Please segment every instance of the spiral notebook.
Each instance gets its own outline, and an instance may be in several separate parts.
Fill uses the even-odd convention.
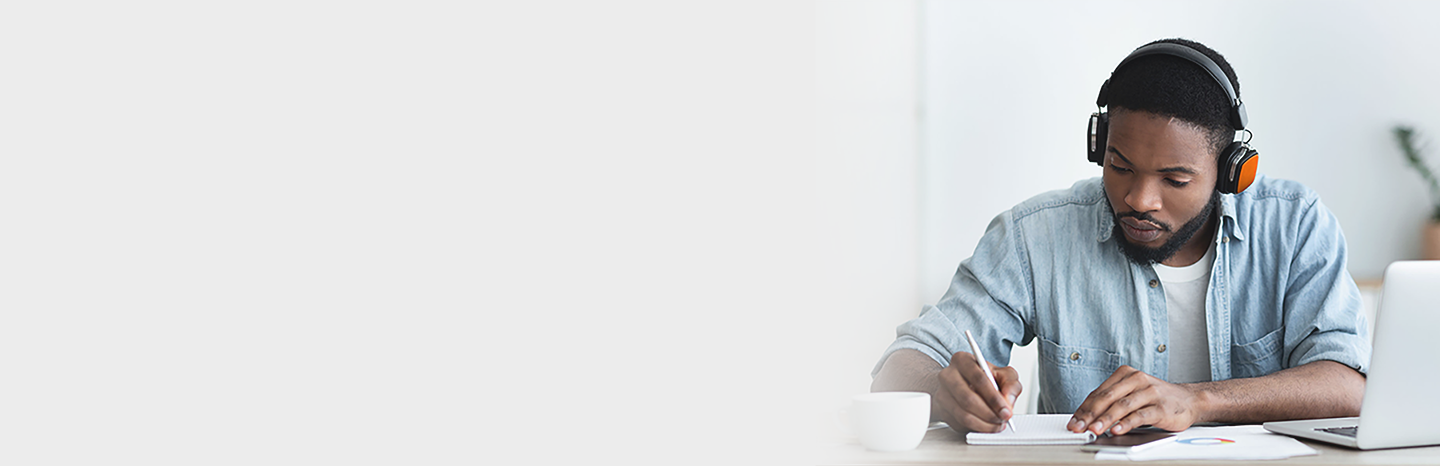
[[[998,433],[985,433],[971,432],[966,435],[967,443],[973,445],[1076,445],[1090,443],[1097,437],[1092,432],[1072,433],[1066,427],[1072,416],[1067,414],[1045,414],[1043,415],[1018,415],[1011,418],[1012,429],[1008,427]]]

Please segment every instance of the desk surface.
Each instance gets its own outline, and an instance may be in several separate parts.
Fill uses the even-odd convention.
[[[866,450],[855,441],[823,448],[817,462],[826,465],[892,464],[901,465],[964,464],[1043,465],[1147,464],[1168,465],[1202,464],[1212,466],[1226,464],[1273,464],[1324,465],[1347,464],[1385,465],[1440,465],[1440,446],[1431,447],[1362,451],[1306,440],[1300,440],[1318,451],[1318,455],[1295,457],[1277,461],[1164,461],[1135,463],[1126,461],[1096,461],[1093,453],[1079,451],[1079,446],[971,446],[965,443],[963,436],[946,427],[928,431],[924,440],[917,449],[905,452],[874,452]]]

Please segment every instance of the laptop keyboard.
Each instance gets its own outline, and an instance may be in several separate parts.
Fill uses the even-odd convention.
[[[1325,432],[1340,435],[1351,437],[1356,437],[1358,428],[1358,426],[1353,426],[1349,427],[1319,428],[1313,429],[1316,431]]]

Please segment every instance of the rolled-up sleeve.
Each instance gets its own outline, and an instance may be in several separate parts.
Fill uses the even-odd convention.
[[[1366,374],[1370,361],[1371,349],[1361,296],[1357,286],[1347,269],[1346,243],[1337,218],[1316,198],[1300,219],[1297,242],[1284,302],[1285,336],[1283,345],[1285,368],[1294,367],[1321,360],[1337,361]]]
[[[1027,341],[1026,316],[1033,307],[1033,284],[1020,233],[1017,229],[1011,212],[1007,211],[992,220],[972,256],[961,263],[946,293],[937,304],[925,306],[919,316],[896,327],[897,338],[886,350],[871,372],[874,377],[891,354],[902,349],[912,349],[928,355],[943,367],[948,365],[952,354],[970,351],[963,332],[970,329],[989,362],[999,365],[1008,365],[1012,345]]]

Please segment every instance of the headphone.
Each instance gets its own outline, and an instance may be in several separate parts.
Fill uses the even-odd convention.
[[[1166,55],[1182,58],[1204,68],[1224,90],[1231,104],[1228,114],[1229,123],[1237,131],[1244,130],[1247,122],[1245,108],[1224,72],[1217,64],[1204,54],[1187,46],[1171,43],[1155,43],[1137,49],[1129,55],[1116,67],[1111,76],[1129,63],[1139,58],[1154,55]],[[1222,193],[1231,194],[1242,192],[1252,184],[1256,175],[1259,159],[1258,152],[1248,145],[1248,140],[1231,142],[1219,155],[1219,177],[1216,188]],[[1089,160],[1103,167],[1108,135],[1109,114],[1102,109],[1090,116],[1087,132],[1087,154]],[[1097,100],[1097,107],[1105,107],[1107,103],[1109,78],[1101,87]]]

